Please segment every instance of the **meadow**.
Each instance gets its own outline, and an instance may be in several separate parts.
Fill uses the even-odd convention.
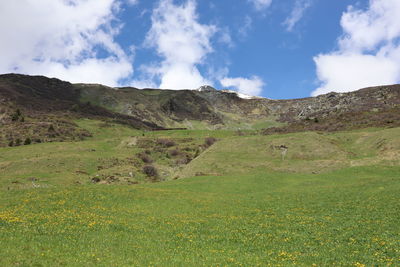
[[[310,133],[264,136],[251,131],[239,134],[232,131],[189,131],[143,132],[120,126],[100,127],[101,122],[84,120],[76,122],[93,133],[93,137],[80,142],[48,143],[0,149],[0,266],[301,266],[400,266],[400,201],[399,128],[385,129],[372,129],[328,134]],[[138,146],[126,146],[124,141],[133,138],[143,139],[172,138],[178,146],[190,146],[184,141],[190,138],[190,145],[201,145],[209,135],[219,140],[185,166],[171,167],[170,159],[161,157],[161,152],[151,154],[158,169],[172,169],[163,182],[151,183],[129,159],[136,160],[136,155],[146,148]],[[90,178],[107,170],[98,170],[97,165],[116,158],[118,163],[108,167],[110,171],[125,174],[131,169],[135,174],[136,183],[93,184]],[[286,144],[289,148],[287,156],[283,161],[279,152],[270,149],[271,145]]]

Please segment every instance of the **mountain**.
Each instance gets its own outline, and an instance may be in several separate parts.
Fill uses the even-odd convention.
[[[32,76],[13,74],[8,74],[4,75],[0,75],[0,145],[19,145],[25,143],[34,143],[58,141],[81,140],[92,135],[91,133],[78,127],[74,120],[85,118],[99,119],[105,122],[109,121],[113,121],[129,125],[136,128],[145,129],[155,129],[162,128],[153,123],[145,122],[140,119],[130,116],[110,111],[104,108],[86,103],[80,102],[80,92],[73,84],[56,79],[51,79],[41,76]]]
[[[242,95],[232,91],[218,90],[206,85],[196,90],[177,90],[139,89],[130,87],[114,88],[96,84],[75,84],[41,76],[32,76],[16,74],[0,75],[0,144],[4,145],[25,142],[28,137],[33,142],[77,140],[90,136],[90,133],[78,127],[74,120],[86,118],[95,118],[106,122],[111,121],[126,124],[138,129],[149,130],[171,128],[206,129],[235,129],[239,130],[256,129],[263,129],[264,133],[305,131],[310,130],[329,131],[367,127],[400,126],[400,85],[371,87],[348,93],[331,93],[315,97],[286,100],[278,100]]]
[[[253,98],[241,95],[231,91],[224,90],[220,91],[208,86],[193,90],[169,90],[125,88],[113,88],[97,85],[78,84],[81,95],[81,100],[87,101],[122,114],[133,115],[146,121],[150,121],[164,127],[176,127],[222,129],[253,129],[268,128],[272,126],[307,124],[311,121],[323,123],[332,119],[337,120],[341,117],[347,124],[343,126],[357,127],[357,120],[365,117],[371,119],[370,126],[382,123],[381,118],[377,118],[381,114],[389,115],[389,120],[395,122],[399,118],[390,118],[397,114],[400,102],[400,85],[383,86],[367,88],[348,93],[331,93],[315,97],[287,100],[274,100],[263,98]]]

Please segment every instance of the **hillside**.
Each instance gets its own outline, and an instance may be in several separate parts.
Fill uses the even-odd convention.
[[[295,124],[300,124],[307,128],[307,121],[324,121],[335,120],[339,117],[350,128],[359,128],[364,126],[356,121],[355,114],[366,117],[370,120],[369,126],[382,123],[382,119],[379,114],[384,113],[393,115],[388,124],[393,123],[399,126],[400,85],[384,86],[368,88],[349,93],[332,93],[315,97],[287,100],[274,100],[263,98],[246,99],[233,92],[220,91],[211,87],[201,90],[169,90],[149,89],[141,90],[134,88],[111,88],[103,86],[87,85],[76,85],[80,91],[81,99],[123,114],[133,115],[165,127],[186,127],[190,129],[256,129]],[[344,124],[341,128],[346,128]]]
[[[44,142],[81,140],[92,135],[74,123],[74,119],[85,118],[100,119],[104,121],[118,122],[139,129],[150,129],[163,128],[150,122],[145,122],[133,116],[129,116],[111,111],[104,108],[86,103],[80,102],[80,92],[72,84],[55,79],[51,79],[40,76],[31,76],[11,74],[7,75],[0,75],[0,146],[9,145],[9,146]]]
[[[240,130],[263,129],[265,134],[280,132],[317,131],[332,131],[370,127],[393,127],[400,126],[400,85],[385,86],[362,89],[358,91],[344,94],[333,93],[311,98],[284,100],[274,100],[263,98],[244,99],[234,92],[222,91],[206,86],[198,90],[171,90],[124,88],[112,88],[100,85],[86,84],[74,84],[40,76],[30,76],[14,74],[0,75],[0,145],[11,145],[27,143],[84,139],[90,134],[77,126],[73,121],[80,118],[90,118],[127,124],[138,129],[184,128],[193,129],[227,129]]]
[[[79,141],[56,142],[0,148],[0,266],[60,266],[113,266],[292,266],[351,266],[399,265],[399,204],[400,128],[381,129],[373,128],[354,131],[323,133],[314,132],[264,135],[256,131],[242,133],[226,130],[179,130],[147,132],[116,123],[83,118],[73,121],[80,128],[90,133],[92,137]],[[145,172],[146,166],[153,166],[158,173]],[[282,146],[287,147],[287,153],[282,157]]]

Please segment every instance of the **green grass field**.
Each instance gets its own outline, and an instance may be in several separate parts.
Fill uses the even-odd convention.
[[[400,149],[399,128],[385,129],[371,129],[330,134],[304,133],[268,136],[254,135],[237,136],[232,131],[177,131],[145,133],[120,126],[101,127],[101,122],[82,120],[79,125],[91,131],[95,136],[82,142],[50,143],[0,149],[0,266],[272,266],[400,266],[400,260]],[[207,136],[217,137],[218,141],[185,166],[171,167],[171,159],[165,158],[161,152],[151,154],[158,168],[172,170],[163,183],[150,183],[129,160],[146,148],[138,146],[126,146],[125,140],[132,138],[144,139],[171,138],[181,147],[201,145]],[[89,177],[108,171],[124,174],[131,170],[140,184],[92,184]],[[287,157],[282,161],[280,153],[269,147],[282,144],[289,146]],[[109,160],[118,163],[99,171],[97,166]],[[201,171],[201,176],[193,177]]]

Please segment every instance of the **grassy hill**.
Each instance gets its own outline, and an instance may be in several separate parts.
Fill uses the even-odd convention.
[[[81,141],[43,143],[25,146],[0,148],[0,266],[7,266],[232,266],[286,266],[290,265],[311,266],[383,266],[400,264],[400,220],[398,196],[400,192],[400,128],[372,128],[347,132],[325,133],[306,132],[277,135],[264,135],[256,131],[203,130],[165,131],[142,131],[111,122],[82,118],[72,121],[93,136]],[[159,175],[149,175],[143,172],[145,166],[155,167]],[[281,144],[287,147],[287,154],[282,158]]]

